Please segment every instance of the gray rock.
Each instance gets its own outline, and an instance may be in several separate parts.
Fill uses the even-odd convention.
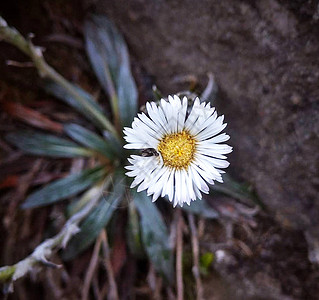
[[[188,76],[195,76],[201,82],[205,82],[208,71],[213,73],[220,89],[219,100],[216,104],[220,112],[225,114],[231,136],[230,144],[235,148],[230,158],[231,162],[230,172],[254,185],[259,195],[273,216],[284,226],[308,232],[307,239],[311,245],[317,245],[319,241],[313,241],[319,234],[319,203],[318,199],[319,173],[319,101],[319,49],[317,8],[314,2],[265,0],[257,1],[239,1],[235,0],[221,1],[188,1],[103,0],[97,5],[98,11],[105,14],[112,19],[125,35],[132,55],[140,65],[144,67],[148,73],[155,77],[155,81],[164,94],[178,92],[183,86],[183,80]],[[311,259],[318,262],[319,255],[312,252]]]

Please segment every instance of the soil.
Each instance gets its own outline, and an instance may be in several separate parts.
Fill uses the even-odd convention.
[[[56,2],[32,0],[27,3],[23,1],[5,1],[1,6],[1,12],[8,22],[16,27],[23,33],[35,32],[37,44],[47,46],[46,58],[65,76],[81,85],[89,91],[96,91],[97,84],[92,74],[83,50],[81,25],[86,12],[93,11],[106,15],[115,23],[124,35],[129,47],[135,74],[140,85],[141,103],[150,95],[149,82],[155,83],[164,95],[187,89],[194,81],[204,88],[208,73],[212,72],[219,88],[218,96],[215,102],[218,111],[224,114],[234,150],[230,157],[231,166],[228,170],[236,179],[251,183],[267,210],[254,217],[256,224],[250,235],[243,231],[241,222],[235,221],[234,237],[242,242],[250,249],[249,253],[232,246],[219,253],[220,259],[216,256],[213,275],[206,277],[204,286],[206,299],[318,299],[319,289],[318,279],[319,249],[319,92],[319,1],[260,0],[194,1],[187,0],[155,1],[137,0],[97,1],[93,0],[61,1]],[[7,59],[24,60],[17,50],[0,43],[0,78],[2,85],[10,86],[10,93],[17,95],[28,89],[27,96],[35,99],[46,97],[38,87],[37,75],[33,70],[15,69],[4,64]],[[11,299],[31,299],[37,287],[33,283],[17,286],[18,291]],[[13,263],[12,259],[21,259],[26,253],[17,252],[5,261],[1,260],[2,264]],[[50,280],[40,288],[43,295],[50,289]],[[44,223],[48,214],[44,212],[41,220],[40,215],[33,218]],[[29,296],[22,296],[26,288],[31,286]],[[52,292],[47,299],[56,299],[60,297]],[[208,241],[215,239],[213,231],[208,237]],[[37,243],[32,243],[25,251],[30,251]],[[61,42],[58,34],[69,37]],[[2,124],[7,124],[7,118],[1,118]],[[0,208],[1,217],[5,214]]]

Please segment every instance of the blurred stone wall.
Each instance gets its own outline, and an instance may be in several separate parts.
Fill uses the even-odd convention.
[[[224,113],[231,139],[230,144],[235,148],[230,158],[231,162],[230,173],[253,184],[262,200],[274,216],[282,225],[306,231],[310,246],[315,248],[318,243],[319,229],[319,201],[318,197],[319,177],[319,138],[319,54],[318,6],[317,1],[278,1],[274,0],[246,1],[233,0],[221,1],[160,0],[156,1],[136,0],[105,0],[97,2],[97,11],[110,17],[124,34],[133,57],[154,79],[159,88],[166,94],[179,91],[186,76],[195,76],[201,82],[205,83],[207,73],[212,71],[220,88],[219,99],[216,104],[220,112]],[[319,261],[319,253],[311,252],[312,259]]]

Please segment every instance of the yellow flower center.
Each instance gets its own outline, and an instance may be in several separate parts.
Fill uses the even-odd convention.
[[[164,165],[172,168],[179,169],[187,169],[193,159],[196,148],[196,141],[188,132],[183,130],[182,132],[169,134],[165,135],[161,140],[158,146],[158,150],[161,154],[163,159]]]

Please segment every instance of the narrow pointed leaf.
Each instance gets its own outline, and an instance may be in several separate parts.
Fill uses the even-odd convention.
[[[202,200],[198,200],[191,202],[190,206],[186,205],[183,206],[182,209],[188,212],[202,216],[209,219],[215,219],[219,217],[219,216],[218,212],[208,205],[205,199],[203,198]]]
[[[112,146],[111,146],[103,139],[99,136],[93,132],[79,125],[75,124],[69,124],[64,126],[64,129],[67,134],[73,139],[77,142],[104,155],[105,156],[110,159],[114,159],[114,151],[112,150]]]
[[[131,252],[132,253],[137,257],[142,257],[143,253],[142,239],[141,236],[141,229],[139,217],[134,203],[133,201],[129,203],[128,215],[127,234],[127,239],[129,248]]]
[[[65,260],[69,260],[73,258],[90,246],[94,241],[102,229],[107,225],[111,218],[114,212],[118,206],[121,200],[125,190],[125,185],[123,185],[122,180],[116,177],[114,185],[114,189],[107,195],[101,194],[101,199],[98,205],[80,226],[80,232],[74,236],[63,253],[61,257]]]
[[[44,84],[44,87],[46,91],[64,102],[75,109],[94,124],[99,128],[103,130],[109,130],[113,134],[115,134],[114,129],[112,125],[105,115],[102,109],[99,105],[93,98],[91,95],[79,87],[71,84],[69,84],[68,88],[60,85],[52,81],[46,80]]]
[[[126,45],[121,35],[111,22],[105,16],[93,16],[85,22],[84,32],[87,52],[93,68],[99,81],[106,93],[110,96],[112,104],[113,112],[115,115],[119,114],[123,127],[130,124],[137,111],[137,89],[131,73],[129,58]]]
[[[169,235],[168,230],[159,211],[154,203],[152,203],[150,198],[143,192],[137,193],[132,191],[135,205],[141,217],[141,222],[142,240],[146,251],[156,270],[163,275],[168,281],[172,281],[174,278],[173,253],[169,243]]]
[[[89,156],[93,156],[93,152],[88,149],[81,147],[73,142],[62,138],[51,135],[38,133],[33,131],[21,131],[23,132],[11,133],[6,136],[6,139],[20,149],[27,153],[38,155],[48,156],[53,157],[70,157]]]
[[[63,200],[67,198],[75,195],[81,192],[93,184],[101,179],[106,174],[106,170],[103,166],[99,166],[92,169],[86,170],[79,173],[70,175],[62,179],[57,180],[38,190],[30,195],[26,200],[22,206],[24,208],[29,208],[43,206],[47,205]]]
[[[247,184],[245,184],[239,183],[232,178],[228,175],[227,174],[223,174],[223,183],[217,183],[211,186],[211,189],[214,191],[220,192],[232,197],[240,200],[248,205],[254,204],[258,204],[260,207],[265,208],[265,206]]]
[[[123,148],[123,141],[125,140],[122,140],[122,144],[120,140],[116,138],[107,131],[103,131],[103,136],[106,142],[113,152],[114,153],[116,153],[116,157],[119,158],[126,159],[127,157],[126,149]]]
[[[123,127],[131,125],[133,119],[137,112],[137,105],[138,95],[136,85],[134,81],[129,68],[122,64],[120,69],[117,86],[119,113],[120,117]],[[128,64],[127,62],[127,66],[129,66]]]
[[[67,218],[69,218],[84,208],[88,203],[92,201],[92,194],[96,196],[96,191],[100,186],[100,194],[103,194],[105,190],[109,188],[112,183],[113,178],[112,177],[112,172],[111,174],[107,174],[103,176],[101,180],[91,188],[88,189],[78,197],[74,197],[70,203],[66,208],[66,214]],[[101,183],[101,185],[98,184]],[[99,200],[98,198],[97,201]]]

